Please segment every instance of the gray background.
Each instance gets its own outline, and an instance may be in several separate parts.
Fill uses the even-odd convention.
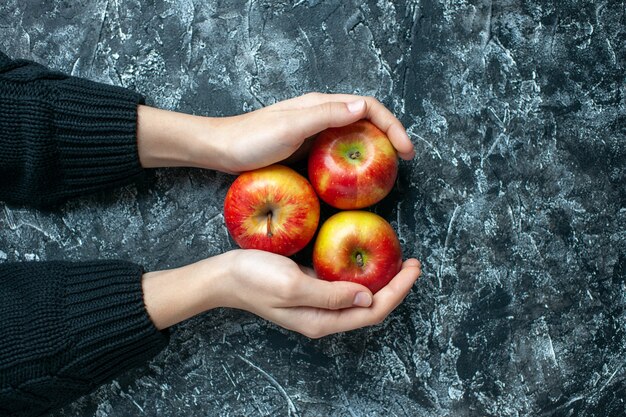
[[[240,311],[213,311],[177,327],[168,348],[143,369],[130,372],[62,410],[55,416],[242,416],[623,416],[626,411],[626,172],[626,110],[625,105],[626,7],[623,1],[451,0],[397,1],[190,1],[32,1],[4,0],[0,8],[0,45],[10,56],[28,58],[81,77],[137,89],[159,107],[215,116],[237,114],[309,91],[354,92],[377,96],[404,122],[418,152],[416,160],[402,164],[398,184],[391,196],[374,209],[390,221],[402,239],[405,255],[422,259],[425,273],[405,302],[380,326],[312,341]],[[0,204],[0,261],[121,258],[144,264],[150,270],[184,264],[234,248],[223,225],[222,202],[232,176],[181,169],[156,171],[154,181],[72,201],[51,213]]]

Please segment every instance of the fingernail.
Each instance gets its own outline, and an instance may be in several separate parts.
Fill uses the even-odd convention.
[[[355,297],[353,303],[354,306],[363,307],[368,307],[372,304],[372,300],[371,296],[367,293],[363,292],[358,292]]]
[[[352,113],[357,113],[361,111],[364,108],[365,102],[364,100],[358,100],[347,104],[347,106],[348,110]]]

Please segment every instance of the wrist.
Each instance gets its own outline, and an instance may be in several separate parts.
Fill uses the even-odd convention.
[[[145,273],[142,278],[142,285],[146,309],[155,326],[159,329],[164,329],[208,310],[222,306],[226,297],[229,269],[229,263],[227,254],[223,254],[179,268]]]
[[[227,306],[227,300],[229,296],[229,286],[231,279],[232,252],[225,252],[225,253],[211,257],[183,267],[185,273],[194,284],[190,286],[190,290],[194,292],[194,297],[198,299],[196,301],[198,313],[212,309]]]
[[[169,111],[141,105],[137,109],[137,141],[140,164],[145,168],[176,167],[193,167],[220,170],[225,159],[225,154],[219,132],[223,123],[219,118],[204,117]]]

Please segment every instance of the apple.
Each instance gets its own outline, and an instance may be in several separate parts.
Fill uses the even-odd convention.
[[[287,256],[293,255],[306,246],[313,237],[318,226],[320,211],[320,203],[310,183],[294,170],[282,165],[274,165],[243,173],[233,182],[225,197],[224,210],[226,226],[231,236],[239,246],[245,249],[259,249]]]
[[[341,209],[359,209],[375,204],[384,198],[391,190],[396,180],[398,169],[398,159],[396,151],[386,135],[372,123],[366,120],[361,120],[347,126],[327,129],[321,132],[313,142],[308,161],[308,175],[312,185],[320,198],[331,206]]]
[[[324,222],[320,229],[313,248],[313,266],[318,277],[328,281],[349,281],[358,283],[367,287],[374,293],[381,289],[400,271],[402,262],[402,252],[400,243],[391,225],[381,217],[373,213],[362,211],[342,211],[332,216]]]

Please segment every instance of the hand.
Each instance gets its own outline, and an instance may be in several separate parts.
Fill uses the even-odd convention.
[[[287,100],[247,114],[223,118],[212,118],[187,115],[140,106],[138,112],[138,143],[140,160],[143,167],[188,166],[220,170],[225,172],[236,173],[270,165],[284,160],[306,150],[306,139],[327,128],[343,126],[364,118],[368,119],[386,133],[401,158],[409,160],[414,157],[414,148],[399,120],[374,98],[352,95],[311,93],[293,99]]]
[[[223,132],[223,143],[227,145],[226,171],[240,172],[263,167],[285,160],[301,149],[307,139],[327,128],[344,126],[364,118],[369,119],[389,136],[390,140],[402,158],[409,159],[414,156],[413,146],[400,121],[379,102],[375,98],[350,95],[311,93],[296,98],[280,102],[262,109],[246,114],[230,118],[224,121]]]
[[[421,272],[420,262],[415,259],[405,261],[402,269],[390,283],[373,296],[366,287],[351,282],[328,282],[315,278],[312,270],[300,267],[290,259],[267,252],[252,250],[236,250],[175,270],[144,274],[144,298],[148,312],[157,328],[164,328],[211,308],[228,307],[246,310],[286,328],[314,338],[380,323],[398,306],[408,293]]]
[[[405,261],[402,269],[390,283],[374,295],[365,287],[359,284],[348,282],[328,282],[316,278],[313,270],[300,267],[288,258],[266,252],[251,250],[240,250],[234,252],[231,289],[225,292],[231,296],[224,299],[224,306],[244,309],[288,329],[301,333],[312,338],[317,338],[327,335],[381,323],[403,300],[420,274],[421,264],[415,258]]]

